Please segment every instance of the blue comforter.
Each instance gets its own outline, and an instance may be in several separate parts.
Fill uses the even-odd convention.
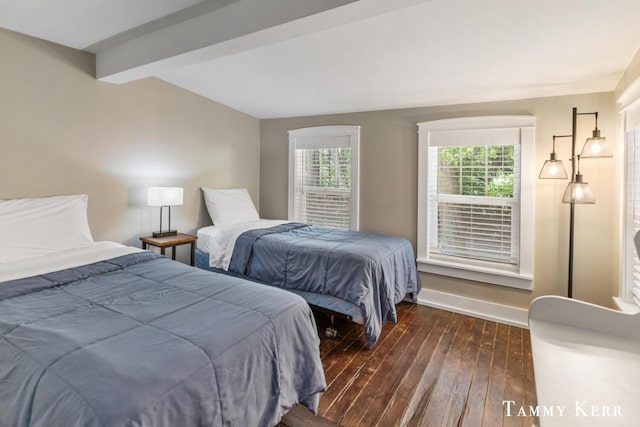
[[[305,300],[288,292],[254,284],[245,280],[198,270],[148,252],[144,252],[35,277],[0,283],[0,426],[267,426],[274,425],[293,404],[300,402],[312,410],[317,409],[318,395],[325,387],[314,320]]]
[[[413,249],[408,240],[394,236],[360,232],[296,223],[287,223],[270,228],[250,230],[240,235],[236,241],[229,269],[233,272],[274,286],[334,296],[352,303],[361,309],[364,320],[364,336],[370,348],[378,339],[384,321],[397,321],[395,306],[408,294],[413,294],[414,302],[420,289]]]

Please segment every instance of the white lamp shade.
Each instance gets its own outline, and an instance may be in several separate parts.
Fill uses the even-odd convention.
[[[179,187],[150,187],[148,190],[148,206],[166,206],[183,205],[183,188]]]
[[[568,177],[566,170],[561,160],[556,160],[553,159],[545,161],[538,178],[545,179],[567,179]]]
[[[574,182],[569,183],[564,193],[562,203],[588,204],[595,204],[595,199],[591,190],[587,182]]]
[[[610,145],[605,137],[600,137],[598,132],[597,136],[595,135],[591,138],[587,139],[579,157],[584,158],[600,158],[613,157],[612,149]]]

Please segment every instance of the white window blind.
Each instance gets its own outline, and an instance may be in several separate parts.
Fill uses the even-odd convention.
[[[459,147],[441,146],[430,147],[429,184],[430,233],[434,238],[430,239],[430,254],[465,258],[471,260],[499,263],[503,266],[517,266],[519,262],[519,179],[519,135],[515,140],[518,145],[457,146]]]
[[[531,289],[533,268],[533,197],[534,129],[535,119],[530,116],[496,116],[443,120],[419,124],[419,173],[418,256],[419,268],[423,271],[527,289]]]
[[[328,126],[294,130],[289,132],[290,144],[289,220],[348,229],[357,229],[357,205],[358,201],[357,170],[359,127],[353,126]]]
[[[343,148],[321,148],[295,149],[295,156],[296,173],[294,207],[294,220],[303,222],[348,229],[350,225],[351,200],[350,196],[351,184],[351,170],[350,165],[351,147]]]

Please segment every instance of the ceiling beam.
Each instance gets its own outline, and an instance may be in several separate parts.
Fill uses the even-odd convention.
[[[261,41],[255,37],[250,40],[244,40],[247,36],[276,27],[350,3],[357,0],[239,0],[204,14],[146,33],[96,53],[96,76],[99,80],[121,83],[149,76],[151,70],[161,66],[178,66],[218,57],[257,47]],[[273,34],[266,42],[273,42],[277,34]]]
[[[407,7],[431,0],[239,0],[208,12],[158,29],[153,27],[151,31],[141,35],[136,32],[134,37],[96,52],[96,77],[100,80],[115,83],[123,83],[147,77],[177,67],[182,67],[254,49],[271,44]]]

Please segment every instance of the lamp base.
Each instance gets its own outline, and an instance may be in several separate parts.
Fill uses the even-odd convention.
[[[157,232],[153,232],[152,235],[155,238],[172,236],[176,236],[177,234],[177,230],[169,230],[167,231]]]

